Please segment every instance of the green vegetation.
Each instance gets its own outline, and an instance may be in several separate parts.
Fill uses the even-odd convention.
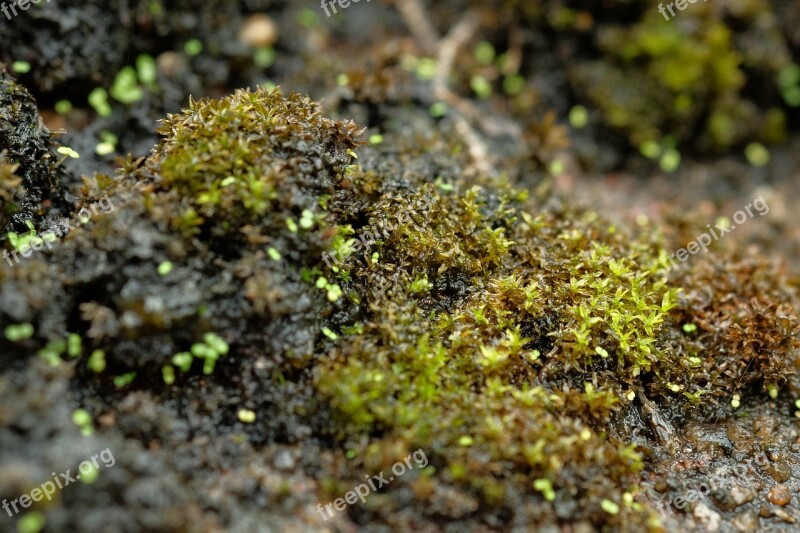
[[[80,428],[81,432],[84,436],[90,436],[94,433],[91,416],[86,410],[81,408],[74,411],[72,415],[72,420],[74,424]]]
[[[236,386],[255,372],[262,377],[241,387],[243,403],[274,394],[292,413],[238,409],[237,420],[273,438],[299,417],[313,421],[314,435],[348,466],[322,472],[325,499],[352,485],[358,472],[379,472],[417,448],[425,450],[431,465],[393,486],[409,485],[420,502],[444,490],[501,512],[518,513],[530,525],[583,520],[600,527],[658,528],[657,515],[636,499],[643,458],[629,439],[634,427],[619,422],[636,411],[656,426],[659,406],[673,414],[692,412],[758,388],[773,396],[784,387],[799,342],[790,298],[780,291],[781,278],[766,266],[719,255],[668,272],[668,243],[649,225],[632,234],[615,227],[594,212],[544,206],[508,185],[478,185],[464,177],[384,172],[355,165],[360,127],[320,117],[315,103],[300,95],[260,90],[240,91],[225,99],[192,101],[187,111],[166,118],[159,130],[163,138],[144,164],[126,162],[117,181],[101,175],[85,187],[86,195],[110,194],[121,216],[134,219],[159,242],[171,241],[167,262],[133,262],[125,274],[147,290],[97,290],[96,305],[81,308],[91,327],[100,332],[118,308],[139,318],[122,333],[109,329],[86,363],[92,372],[114,371],[114,387],[172,388],[171,393],[199,380]],[[75,238],[93,239],[91,250],[115,246],[125,266],[129,237],[99,223],[77,229]],[[655,440],[667,442],[673,437],[667,423],[644,430]],[[44,348],[56,356],[78,352],[72,336],[66,342]],[[147,308],[154,294],[175,294],[179,303]],[[115,288],[118,268],[110,266],[95,283]],[[368,512],[380,512],[384,501],[376,497],[362,505]],[[342,259],[329,268],[321,257],[326,252]],[[530,508],[517,508],[520,496],[533,503]],[[133,181],[147,189],[147,195],[125,184]],[[170,276],[173,267],[196,276]],[[202,359],[202,376],[192,364]],[[362,239],[374,231],[368,247]],[[102,383],[110,377],[89,375]]]

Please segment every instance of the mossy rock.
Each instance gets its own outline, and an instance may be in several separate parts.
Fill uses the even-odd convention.
[[[249,419],[260,441],[300,438],[285,425],[301,422],[308,436],[337,459],[314,471],[322,486],[320,497],[329,499],[362,481],[354,472],[379,472],[422,449],[427,463],[390,484],[391,498],[376,494],[358,512],[392,522],[403,506],[413,506],[428,522],[475,520],[486,524],[536,526],[576,523],[638,531],[659,528],[657,516],[636,494],[644,456],[631,442],[634,431],[645,430],[665,451],[681,439],[671,424],[688,413],[706,414],[700,402],[784,385],[798,356],[796,297],[781,290],[783,276],[765,265],[714,253],[695,265],[670,271],[666,244],[651,226],[637,234],[615,227],[596,213],[541,203],[508,186],[480,186],[463,177],[446,183],[431,176],[356,166],[358,126],[321,118],[315,104],[301,95],[240,91],[224,99],[194,101],[184,113],[168,117],[160,129],[164,139],[145,161],[128,160],[116,178],[99,174],[80,189],[87,202],[107,197],[116,209],[78,228],[56,252],[39,259],[70,292],[57,306],[27,296],[36,335],[24,341],[31,345],[60,342],[42,332],[58,323],[76,329],[83,339],[78,380],[89,391],[137,388],[174,394],[215,383],[258,404],[285,401],[280,413]],[[14,341],[0,338],[0,350],[19,350]],[[105,365],[89,363],[96,350],[103,350]]]

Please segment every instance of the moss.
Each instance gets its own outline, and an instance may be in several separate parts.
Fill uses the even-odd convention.
[[[184,113],[168,117],[160,129],[164,138],[145,161],[127,160],[116,178],[98,175],[80,190],[89,199],[108,194],[117,208],[114,215],[80,227],[51,260],[73,265],[72,293],[64,298],[70,315],[80,314],[89,361],[76,367],[87,388],[142,388],[178,394],[192,386],[216,383],[236,391],[237,416],[256,441],[314,439],[344,466],[318,465],[326,497],[357,481],[354,472],[381,472],[414,450],[424,449],[431,464],[387,488],[397,499],[371,498],[358,511],[388,518],[403,505],[414,505],[432,523],[442,518],[431,504],[448,492],[475,506],[446,505],[450,519],[541,526],[571,521],[633,530],[658,529],[656,514],[643,503],[637,489],[645,458],[630,437],[643,423],[652,440],[666,447],[676,437],[670,424],[696,409],[699,401],[782,387],[799,349],[793,296],[780,290],[782,274],[721,252],[690,268],[669,271],[667,241],[649,226],[636,235],[614,226],[594,212],[541,203],[508,186],[478,186],[465,177],[399,171],[365,149],[354,165],[360,127],[320,117],[316,105],[303,96],[261,90],[192,103]],[[159,269],[167,260],[173,267],[165,276]],[[203,359],[202,376],[193,359]]]

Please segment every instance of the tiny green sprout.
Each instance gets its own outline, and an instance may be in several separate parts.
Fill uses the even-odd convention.
[[[490,65],[494,61],[496,54],[494,46],[490,43],[486,41],[481,41],[476,45],[474,53],[477,61],[482,65]]]
[[[796,399],[794,404],[797,409],[800,409],[800,399],[797,400]]]
[[[609,354],[603,347],[598,346],[595,348],[595,352],[599,355],[604,358],[608,358]]]
[[[286,220],[286,225],[289,231],[293,233],[297,233],[298,229],[298,227],[295,221],[290,217],[289,216]]]
[[[162,4],[161,6],[160,0],[151,0],[148,4],[148,11],[152,16],[156,17],[160,15],[163,11]]]
[[[751,165],[755,167],[764,167],[770,162],[770,151],[760,143],[754,142],[747,145],[745,149],[745,154],[746,158]]]
[[[549,169],[550,174],[554,176],[560,176],[564,171],[564,162],[560,159],[556,159],[550,164]]]
[[[320,289],[324,289],[328,286],[328,282],[326,278],[321,276],[317,280],[315,284],[316,288]]]
[[[34,329],[32,325],[28,323],[16,325],[10,325],[6,327],[4,332],[5,338],[11,342],[19,342],[31,338],[34,332]]]
[[[17,533],[40,533],[44,528],[46,524],[46,517],[40,512],[36,511],[32,511],[21,517],[17,523]]]
[[[172,385],[175,380],[175,376],[174,367],[171,365],[164,365],[162,368],[162,376],[164,383],[168,385]]]
[[[73,333],[68,336],[67,345],[67,352],[70,357],[77,357],[81,355],[82,351],[82,339],[80,335]]]
[[[670,383],[669,382],[668,387],[672,392],[679,392],[681,389],[680,385]]]
[[[112,109],[108,102],[108,94],[104,88],[98,87],[91,91],[88,96],[88,103],[92,106],[96,113],[102,117],[109,117],[112,113]]]
[[[270,80],[266,80],[257,86],[261,87],[270,92],[274,91],[278,86],[276,83]]]
[[[375,145],[380,144],[384,142],[384,136],[381,134],[373,134],[368,138],[369,143]]]
[[[346,454],[347,459],[351,459],[351,460],[357,457],[357,451],[353,449],[348,449],[350,450],[347,450],[345,456]]]
[[[37,355],[47,361],[51,366],[55,367],[60,365],[62,361],[60,355],[64,352],[65,346],[63,342],[58,342],[54,343],[49,343],[42,349],[37,352]]]
[[[113,144],[106,142],[101,142],[96,145],[95,149],[95,153],[100,156],[106,156],[114,153],[117,150]]]
[[[343,293],[339,285],[337,284],[332,284],[327,286],[327,297],[328,301],[333,302],[337,301],[341,297]]]
[[[51,342],[46,345],[45,350],[51,351],[59,356],[64,353],[67,349],[67,342],[62,340],[58,341]]]
[[[539,350],[534,349],[528,352],[527,352],[526,356],[529,361],[535,361],[539,359],[540,355],[541,355]]]
[[[576,129],[581,129],[585,127],[588,123],[589,117],[587,109],[581,105],[577,105],[572,107],[569,113],[569,121],[571,126]]]
[[[635,391],[631,390],[626,394],[626,399],[627,397],[628,401],[632,401],[634,400],[636,396]]]
[[[89,466],[86,470],[81,470],[80,481],[86,484],[93,484],[97,479],[99,475],[99,469],[92,464],[87,462]]]
[[[186,54],[193,57],[199,55],[203,49],[203,45],[201,41],[193,37],[184,44],[184,50]]]
[[[24,74],[30,72],[31,66],[29,62],[25,61],[16,61],[12,63],[12,72],[19,74]]]
[[[534,489],[542,493],[545,500],[551,502],[555,500],[556,495],[550,480],[546,478],[543,478],[534,480],[533,485]]]
[[[506,76],[503,81],[503,89],[506,94],[510,96],[515,96],[519,94],[524,90],[525,86],[525,79],[522,75],[516,74],[511,74],[513,75]]]
[[[212,358],[217,355],[214,350],[210,347],[203,343],[196,343],[191,346],[190,351],[193,356],[199,358]]]
[[[325,336],[334,341],[338,340],[338,335],[330,329],[326,327],[323,327],[321,331]]]
[[[667,148],[664,152],[661,157],[659,162],[661,169],[665,172],[670,173],[675,171],[679,167],[681,162],[681,158],[680,154],[676,149],[672,148]]]
[[[435,118],[440,118],[445,116],[448,112],[448,106],[443,102],[436,102],[430,106],[429,111],[430,115]]]
[[[473,445],[474,441],[472,437],[467,435],[462,435],[458,440],[458,444],[463,447],[468,447],[472,445]]]
[[[306,29],[313,29],[319,25],[319,18],[316,12],[308,8],[303,8],[298,12],[297,17],[298,22]]]
[[[254,411],[247,409],[239,409],[237,413],[237,418],[242,422],[247,424],[251,424],[255,422],[256,418],[256,414]]]
[[[131,66],[126,66],[118,73],[109,92],[112,97],[123,104],[131,104],[141,100],[144,96],[144,91],[137,84],[137,79],[136,72]]]
[[[65,146],[61,146],[57,148],[57,152],[62,155],[72,158],[76,159],[80,158],[79,153],[69,147]]]
[[[350,82],[349,77],[346,73],[341,73],[336,76],[336,82],[337,86],[342,87],[346,87],[348,86]]]
[[[434,181],[436,187],[445,192],[452,192],[454,189],[454,184],[447,182],[445,182],[441,176],[437,176]]]
[[[423,273],[422,275],[417,277],[410,285],[409,290],[412,294],[416,294],[425,292],[432,288],[432,284],[428,280],[427,274]]]
[[[735,409],[739,407],[740,405],[741,398],[739,394],[738,393],[732,395],[731,406]]]
[[[220,183],[220,187],[224,188],[229,186],[235,184],[237,180],[234,176],[227,176],[227,177],[223,179]]]
[[[106,366],[105,351],[97,349],[93,351],[89,358],[87,362],[87,367],[91,370],[96,373],[100,373],[105,370]]]
[[[601,508],[606,512],[612,515],[618,514],[620,509],[618,504],[608,499],[603,499],[601,502]]]
[[[204,335],[204,342],[219,355],[224,355],[228,354],[229,350],[229,345],[219,336],[213,333],[209,332]]]
[[[54,107],[56,112],[60,115],[67,115],[72,111],[73,107],[70,101],[65,99],[63,99],[56,102]]]
[[[371,256],[371,260],[373,264],[377,264],[379,260],[379,254],[376,250],[376,252],[373,252]]]
[[[314,216],[312,211],[306,209],[302,211],[301,216],[299,223],[300,227],[304,229],[309,229],[313,227],[314,221]]]
[[[800,106],[800,67],[793,62],[782,69],[778,77],[778,83],[780,87],[783,98],[790,107],[796,107]]]
[[[139,81],[143,84],[149,86],[155,86],[157,79],[157,66],[153,57],[147,54],[142,54],[137,57],[136,62],[136,71]]]
[[[171,360],[173,364],[179,368],[183,372],[187,372],[190,368],[192,364],[193,359],[191,354],[186,352],[182,352],[174,355]]]
[[[492,93],[492,88],[490,83],[485,77],[480,75],[476,75],[471,78],[470,82],[470,86],[474,93],[481,99],[487,99],[491,97]]]
[[[276,59],[277,54],[272,46],[263,46],[255,49],[253,56],[253,61],[258,67],[266,69],[273,65]]]
[[[165,262],[160,263],[157,268],[158,274],[162,276],[166,276],[171,273],[174,267],[172,262],[168,261],[163,261]]]
[[[136,378],[137,372],[133,371],[114,377],[113,382],[116,388],[120,389],[130,384]]]
[[[274,261],[280,261],[282,257],[281,255],[276,248],[272,247],[267,248],[267,252],[270,258]]]
[[[417,77],[422,80],[433,80],[436,75],[438,68],[438,63],[434,58],[426,57],[421,57],[416,63],[416,68],[415,68]]]
[[[771,399],[777,399],[779,391],[777,386],[774,384],[769,384],[768,387],[768,393]]]
[[[93,434],[93,428],[91,416],[85,409],[80,408],[73,411],[72,418],[73,423],[80,428],[81,434],[84,436],[89,436]]]
[[[654,159],[658,158],[661,154],[662,150],[661,146],[657,142],[650,140],[640,143],[639,150],[642,155],[650,159]]]
[[[214,370],[217,358],[215,353],[213,357],[208,357],[204,360],[203,369],[203,373],[206,375],[211,375]]]
[[[683,324],[682,329],[685,333],[692,333],[696,331],[697,329],[697,325],[693,323],[685,323],[687,324]]]
[[[99,136],[101,141],[112,145],[116,147],[118,143],[118,137],[114,134],[104,129]]]
[[[351,149],[348,148],[346,151],[347,154],[351,157],[355,159],[358,159],[358,155]]]

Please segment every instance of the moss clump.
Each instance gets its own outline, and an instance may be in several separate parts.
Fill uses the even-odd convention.
[[[350,254],[334,271],[359,311],[334,327],[337,349],[315,366],[316,386],[333,407],[338,421],[331,434],[358,460],[356,470],[377,471],[418,447],[426,450],[435,469],[409,482],[415,493],[432,496],[446,487],[467,499],[474,497],[498,514],[510,513],[523,523],[542,525],[568,518],[560,514],[567,500],[581,505],[570,508],[570,520],[636,528],[654,528],[657,521],[634,498],[642,457],[626,442],[634,428],[627,421],[621,439],[609,437],[608,430],[637,412],[653,439],[666,447],[679,439],[671,425],[671,416],[695,409],[701,398],[717,400],[755,385],[784,384],[798,355],[798,324],[791,295],[780,292],[783,276],[762,266],[748,268],[721,254],[689,273],[670,275],[663,240],[651,230],[633,236],[613,226],[594,213],[540,207],[511,189],[483,189],[462,183],[447,192],[421,181],[402,196],[386,193],[342,220],[356,233],[378,233],[378,240],[362,253]],[[374,196],[375,176],[368,171],[351,173],[351,188],[357,196]],[[682,329],[689,316],[703,333],[690,336]],[[514,507],[521,494],[545,507]],[[714,282],[713,260],[726,264]],[[373,513],[387,501],[364,504]]]
[[[534,124],[541,115],[538,103],[543,100],[557,109],[566,123],[570,109],[577,103],[593,110],[589,117],[590,136],[610,130],[653,159],[668,154],[661,167],[671,172],[677,165],[673,151],[693,148],[703,152],[723,152],[742,149],[752,141],[768,144],[784,142],[793,109],[800,104],[800,71],[793,59],[798,47],[790,36],[797,11],[793,8],[743,2],[721,6],[699,1],[683,10],[672,8],[676,16],[663,9],[669,20],[650,2],[642,0],[622,0],[568,7],[561,2],[495,0],[487,7],[485,2],[465,2],[487,11],[485,23],[499,29],[523,20],[531,42],[518,46],[498,38],[489,43],[474,41],[474,58],[461,57],[458,72],[465,73],[459,81],[461,94],[474,93],[478,96],[506,91],[508,108]],[[570,50],[570,61],[563,64],[547,56],[552,49]],[[488,87],[475,92],[475,80]]]
[[[353,123],[339,123],[321,117],[317,108],[305,97],[295,93],[284,98],[279,91],[261,91],[252,93],[239,90],[233,98],[192,102],[186,113],[169,116],[158,131],[165,137],[148,161],[148,167],[159,176],[159,185],[184,200],[180,217],[171,221],[180,230],[202,230],[214,237],[226,236],[238,239],[241,227],[246,224],[278,234],[286,227],[297,233],[297,222],[304,216],[312,221],[301,226],[303,230],[312,229],[325,216],[318,202],[319,196],[329,192],[334,179],[351,158],[347,151],[358,144],[352,139],[360,132]]]

